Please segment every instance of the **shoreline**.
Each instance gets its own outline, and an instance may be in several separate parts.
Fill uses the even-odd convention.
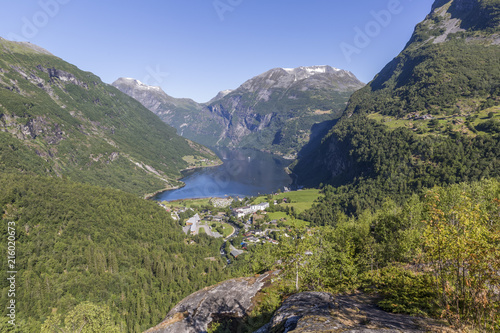
[[[168,201],[163,201],[161,202],[166,202],[171,203],[183,201],[192,200],[197,200],[214,199],[226,199],[231,198],[235,199],[240,197],[236,196],[236,197],[229,196],[221,197],[217,197],[211,196],[213,197],[203,197],[191,198],[179,199]]]
[[[225,164],[225,161],[220,158],[216,164],[204,166],[193,166],[180,170],[182,176],[175,180],[180,183],[178,186],[169,186],[151,193],[144,195],[144,199],[148,200],[152,199],[160,194],[170,191],[177,190],[186,187],[186,183],[181,180],[190,176],[199,170],[218,167]],[[297,177],[290,168],[290,165],[293,164],[293,160],[285,158],[284,156],[273,152],[262,149],[247,148],[247,149],[269,154],[277,157],[282,159],[288,162],[286,166],[282,169],[291,179],[291,184],[286,186],[295,187],[297,182]],[[241,197],[241,195],[234,195],[236,196],[226,194],[225,196],[219,196],[190,198],[178,199],[169,201],[163,200],[161,201],[170,202],[175,202],[187,200],[193,200],[212,199],[216,198],[221,199],[225,199],[230,198],[237,199]]]
[[[181,174],[183,172],[196,170],[199,169],[203,169],[217,167],[223,165],[224,163],[222,160],[219,164],[206,166],[197,167],[199,166],[193,167],[189,167],[185,169],[180,170]],[[185,177],[183,177],[178,180],[179,182],[180,180],[181,179]]]
[[[181,184],[177,186],[168,187],[154,192],[152,193],[145,194],[144,197],[145,200],[149,200],[161,193],[174,190],[180,189],[186,186],[186,184],[180,180],[186,177],[185,175],[181,175],[182,176],[178,179],[175,180],[181,183]],[[191,167],[181,170],[180,169],[181,174],[184,172],[190,171],[194,171],[198,169],[213,168],[224,164],[222,160],[219,164],[201,167]]]
[[[153,192],[154,193],[145,194],[144,197],[145,200],[149,200],[161,193],[168,191],[175,190],[185,187],[187,185],[184,183],[182,183],[182,185],[170,187]],[[178,181],[180,181],[179,179]]]

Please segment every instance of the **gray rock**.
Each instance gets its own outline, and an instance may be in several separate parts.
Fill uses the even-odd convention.
[[[206,332],[214,317],[220,318],[222,316],[233,317],[244,317],[252,306],[252,299],[265,285],[267,281],[271,280],[276,273],[267,273],[258,277],[252,278],[241,278],[229,280],[214,286],[206,288],[185,298],[170,311],[164,321],[158,325],[145,332],[150,333],[195,333]]]
[[[386,333],[405,332],[434,332],[439,331],[446,332],[447,328],[433,320],[405,315],[388,313],[378,308],[374,303],[375,297],[362,294],[358,294],[335,297],[331,294],[322,292],[306,292],[293,295],[288,298],[276,312],[267,328],[262,328],[258,333],[285,333],[292,332],[296,333],[315,332],[371,333],[382,332]]]

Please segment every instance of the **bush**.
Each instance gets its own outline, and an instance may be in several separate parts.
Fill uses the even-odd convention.
[[[436,295],[431,275],[411,271],[400,266],[394,265],[378,270],[368,279],[377,292],[381,294],[384,298],[377,304],[385,310],[397,313],[405,313],[413,315],[434,316],[438,315],[438,305],[436,302],[438,295]]]

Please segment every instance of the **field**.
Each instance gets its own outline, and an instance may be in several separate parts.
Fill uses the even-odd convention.
[[[305,189],[307,190],[302,190],[283,193],[273,196],[273,200],[280,200],[284,198],[287,198],[291,200],[291,203],[280,204],[280,206],[293,207],[298,214],[312,207],[315,200],[321,195],[320,190],[316,189]],[[260,197],[257,197],[254,201],[254,203],[260,203],[268,200],[265,195]]]
[[[278,221],[284,218],[288,218],[288,215],[284,212],[271,212],[273,213],[268,213],[269,218],[272,220],[278,220]]]
[[[199,168],[206,167],[215,166],[220,164],[220,161],[216,160],[210,160],[202,156],[198,156],[188,155],[189,156],[184,156],[183,159],[185,161],[189,164],[189,168]]]

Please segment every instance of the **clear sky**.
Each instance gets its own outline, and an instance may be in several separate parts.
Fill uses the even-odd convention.
[[[352,71],[362,82],[369,82],[380,69],[403,49],[418,22],[422,21],[430,11],[433,0],[237,0],[21,0],[11,1],[3,0],[0,18],[0,36],[7,39],[32,42],[86,71],[90,71],[101,77],[104,82],[111,83],[119,77],[132,77],[152,85],[160,86],[173,97],[188,97],[200,102],[206,102],[222,90],[236,88],[245,81],[272,68],[327,65]]]

